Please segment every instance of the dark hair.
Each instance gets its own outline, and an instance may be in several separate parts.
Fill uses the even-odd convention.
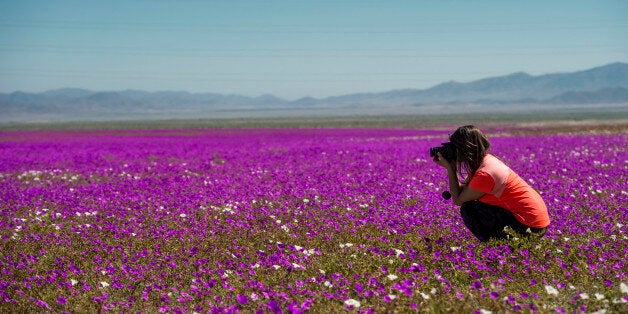
[[[472,125],[466,125],[458,128],[454,133],[450,135],[449,139],[456,151],[456,160],[460,174],[462,175],[464,170],[468,175],[473,175],[480,166],[490,147],[490,143],[484,134],[479,129]]]

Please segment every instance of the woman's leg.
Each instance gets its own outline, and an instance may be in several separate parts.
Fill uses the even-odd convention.
[[[460,211],[465,225],[480,241],[485,242],[492,238],[503,239],[507,238],[507,234],[504,230],[505,227],[513,224],[513,221],[516,221],[512,213],[500,207],[476,201],[470,201],[462,204]]]

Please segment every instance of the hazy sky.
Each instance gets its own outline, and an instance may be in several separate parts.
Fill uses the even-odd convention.
[[[408,88],[427,88],[442,82],[452,80],[464,82],[521,71],[536,75],[545,73],[577,71],[614,62],[628,62],[628,1],[589,0],[464,1],[288,0],[284,1],[262,0],[186,0],[58,1],[0,0],[0,92],[24,91],[35,92],[64,87],[76,87],[97,90],[183,90],[193,92],[212,92],[255,96],[267,93],[290,99],[307,96],[320,97],[360,92],[376,92]]]

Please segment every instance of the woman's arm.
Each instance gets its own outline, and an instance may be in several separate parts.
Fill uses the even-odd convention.
[[[438,152],[438,159],[434,161],[441,166],[445,167],[447,169],[447,173],[449,185],[449,190],[452,196],[452,199],[455,204],[459,206],[468,201],[475,200],[479,198],[485,194],[485,193],[469,187],[465,185],[461,185],[458,178],[456,166],[454,162],[450,162],[446,160]]]

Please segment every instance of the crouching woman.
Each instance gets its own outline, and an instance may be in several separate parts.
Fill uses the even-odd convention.
[[[505,229],[506,225],[522,236],[526,237],[532,235],[540,237],[544,235],[550,222],[547,207],[540,195],[513,171],[499,159],[488,152],[490,144],[485,135],[477,128],[471,125],[466,125],[458,128],[449,138],[455,156],[450,160],[446,160],[439,151],[433,160],[439,165],[446,168],[451,196],[455,204],[461,206],[460,210],[465,226],[481,241],[487,241],[492,238],[503,239],[508,237]],[[458,174],[466,173],[467,177],[464,183],[460,184]]]

